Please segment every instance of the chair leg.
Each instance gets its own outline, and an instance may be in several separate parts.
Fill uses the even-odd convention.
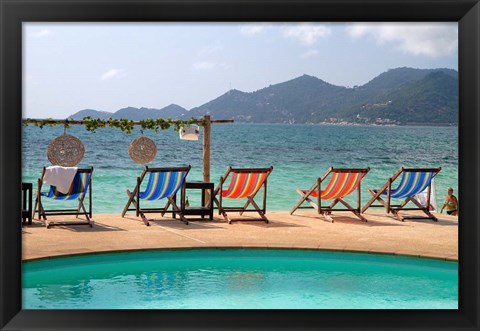
[[[169,202],[172,206],[173,210],[177,212],[179,214],[180,220],[184,222],[187,226],[188,225],[188,221],[184,216],[181,210],[178,206],[173,198],[169,196],[168,199]]]
[[[40,199],[39,199],[38,203],[39,203],[38,209],[39,207],[39,213],[38,211],[39,219],[38,217],[39,221],[41,216],[45,222],[47,219],[46,214]]]
[[[148,219],[146,217],[142,211],[139,212],[139,213],[142,220],[146,226],[150,226]]]
[[[228,218],[227,212],[223,208],[220,203],[216,198],[214,198],[214,202],[217,204],[218,210],[218,215],[224,216],[222,217],[229,223],[227,224],[232,224],[232,221],[229,216]]]
[[[361,214],[358,210],[354,208],[344,200],[342,199],[338,199],[340,203],[342,203],[345,207],[349,209],[361,220],[365,222],[368,222],[368,220],[362,215]]]
[[[77,209],[76,219],[77,218],[78,218],[80,211],[81,207],[84,207],[80,205],[84,204],[83,203],[81,199],[82,198],[78,198],[79,202]],[[83,208],[84,210],[86,209],[84,208]],[[86,211],[85,212],[86,214]]]
[[[392,210],[392,213],[396,219],[397,218],[399,221],[404,222],[405,222],[405,218],[401,216],[397,210],[393,211],[395,210]]]
[[[304,202],[307,202],[315,209],[320,213],[320,209],[318,205],[305,194],[301,191],[302,190],[296,189],[297,193],[301,196],[301,199],[297,203],[292,209],[290,212],[290,215],[292,215],[294,211],[300,207]]]
[[[79,210],[82,209],[83,209],[84,214],[87,220],[89,226],[92,227],[93,227],[93,225],[87,211],[86,210],[86,209],[83,203],[83,198],[82,200],[78,199],[80,200],[79,206]],[[77,217],[78,219],[78,215],[77,213]]]
[[[320,210],[319,206],[308,197],[304,200],[309,203],[312,207],[313,208],[319,212],[320,212]]]
[[[332,223],[334,223],[334,221],[333,217],[329,216],[331,215],[331,210],[339,201],[339,199],[334,199],[330,205],[329,205],[327,210],[323,211],[324,210],[319,210],[319,211],[324,218],[328,221]],[[310,200],[309,203],[313,203],[314,202],[309,199],[307,199],[307,201]]]
[[[338,204],[338,201],[339,203],[341,199],[334,199],[330,205],[329,208],[332,209],[333,209],[334,206]]]
[[[375,199],[377,201],[383,206],[387,209],[387,213],[392,212],[392,210],[388,208],[388,205],[387,201],[383,200],[379,194],[375,194],[377,195]],[[375,192],[369,188],[368,190],[372,195],[376,193]],[[365,207],[364,207],[361,212],[363,213],[366,209]]]
[[[376,192],[374,191],[370,188],[368,188],[369,193],[373,196],[372,197],[364,206],[361,211],[361,213],[364,213],[376,200],[378,201],[387,208],[387,203],[382,199],[380,197],[382,191],[380,190]]]
[[[127,204],[126,204],[121,216],[123,217],[121,218],[123,218],[128,210],[128,209],[130,205],[134,199],[135,195],[127,189],[126,191],[128,196],[129,196],[129,200],[128,200]]]
[[[219,200],[215,197],[214,199],[214,203],[216,204],[218,209],[218,213],[219,215],[223,215],[224,211]]]
[[[254,207],[255,209],[259,214],[263,221],[264,219],[265,223],[269,223],[269,221],[263,212],[259,207],[255,201],[254,201],[252,197],[247,197],[247,198]]]
[[[243,207],[242,207],[245,211],[246,209],[250,203],[250,200],[247,200],[247,201]],[[238,214],[243,215],[244,211],[242,211]]]
[[[224,209],[223,209],[221,204],[219,200],[218,200],[215,195],[213,199],[214,201],[214,202],[217,206],[218,207],[218,211],[219,215],[223,216],[223,217],[230,225],[232,222],[232,221],[228,216]]]
[[[401,207],[405,206],[408,202],[412,202],[413,203],[422,211],[427,215],[427,218],[431,219],[436,222],[438,221],[437,217],[435,216],[429,211],[419,202],[413,197],[409,197],[402,203],[400,207]],[[409,217],[403,217],[402,221],[407,218]]]
[[[38,198],[36,198],[34,206],[32,218],[35,219],[35,216],[38,203]],[[40,219],[40,214],[38,211],[38,216]]]
[[[162,218],[165,214],[167,210],[171,203],[169,199],[166,200],[168,200],[164,208],[164,212],[163,210],[161,213]]]
[[[142,220],[146,226],[148,226],[150,225],[148,220],[145,216],[142,210],[140,208],[139,213],[139,214]],[[128,195],[129,194],[132,194],[133,198],[130,200],[128,201],[131,201],[127,204],[126,209],[128,209],[128,204],[129,204],[132,203],[135,207],[135,208],[137,207],[137,203],[135,199],[133,194],[127,190]],[[123,215],[122,216],[123,218]]]
[[[42,217],[47,229],[51,226],[50,225],[47,219],[45,211],[41,202],[41,200],[42,199],[38,198],[38,218],[40,221]]]
[[[243,208],[245,211],[251,202],[249,201],[251,200],[247,200],[247,201],[243,207]],[[251,197],[253,200],[255,197],[259,191],[258,191],[253,195]],[[264,196],[266,193],[266,189],[264,186]],[[242,211],[241,210],[240,215],[243,215],[244,211]]]
[[[307,198],[308,198],[306,194],[303,193],[300,189],[296,189],[296,190],[301,197],[300,199],[293,207],[290,211],[290,215],[292,215],[296,210],[297,209],[304,203]]]
[[[322,211],[322,216],[327,220],[332,223],[334,223],[334,219],[331,217],[329,213],[323,212]]]
[[[232,221],[228,216],[226,212],[222,210],[222,212],[220,213],[228,223],[229,224],[233,223],[232,222]]]

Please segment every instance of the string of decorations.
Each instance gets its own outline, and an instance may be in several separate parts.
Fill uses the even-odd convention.
[[[130,135],[135,125],[140,125],[142,131],[151,130],[156,133],[160,130],[168,130],[172,125],[176,132],[179,132],[182,127],[188,127],[193,124],[200,126],[205,126],[206,121],[204,117],[198,119],[193,117],[187,120],[173,120],[170,118],[165,119],[161,118],[153,119],[150,118],[138,121],[134,121],[126,118],[116,119],[110,118],[105,120],[103,119],[94,119],[90,117],[86,117],[81,120],[66,119],[64,120],[55,120],[51,118],[41,119],[33,119],[27,118],[22,121],[24,126],[31,124],[42,129],[45,126],[49,126],[64,125],[65,128],[69,128],[71,124],[77,124],[84,125],[87,131],[94,132],[99,128],[111,127],[119,129]]]

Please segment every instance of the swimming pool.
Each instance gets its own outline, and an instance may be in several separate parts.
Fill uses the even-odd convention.
[[[185,250],[162,250],[86,255],[23,262],[23,309],[29,309],[458,309],[458,262],[385,255],[308,250],[265,249],[189,249]]]

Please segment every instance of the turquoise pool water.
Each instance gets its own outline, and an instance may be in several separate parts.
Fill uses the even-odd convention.
[[[194,249],[190,250],[166,250],[103,254],[56,258],[23,263],[23,309],[291,309],[458,309],[458,266],[456,262],[385,255],[304,250],[229,249]]]

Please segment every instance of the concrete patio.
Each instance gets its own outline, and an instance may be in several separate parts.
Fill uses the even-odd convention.
[[[230,225],[217,215],[213,221],[190,219],[189,226],[168,216],[148,214],[156,219],[148,227],[132,213],[123,218],[118,214],[93,214],[94,228],[85,225],[67,226],[58,226],[46,229],[42,221],[33,220],[33,224],[22,228],[23,259],[27,260],[73,254],[131,250],[181,248],[232,247],[294,248],[373,252],[452,260],[458,260],[458,217],[438,214],[439,221],[423,220],[408,220],[401,222],[382,211],[369,211],[363,215],[370,221],[366,223],[358,220],[349,213],[339,212],[333,214],[334,223],[328,222],[313,211],[301,210],[292,215],[282,211],[268,212],[269,224],[232,213],[232,219],[243,219]],[[63,217],[62,220],[75,220],[75,217]],[[56,221],[58,217],[50,216],[49,220]]]

